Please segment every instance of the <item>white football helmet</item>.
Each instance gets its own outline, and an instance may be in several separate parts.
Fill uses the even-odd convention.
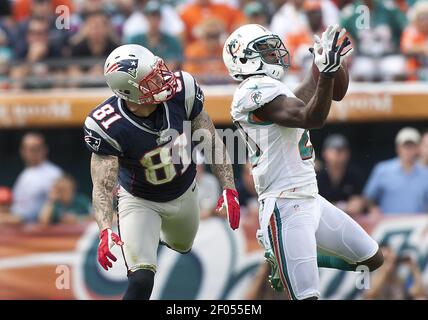
[[[128,44],[119,47],[112,51],[106,60],[104,67],[104,75],[107,83],[116,96],[130,102],[141,104],[154,104],[163,102],[169,100],[175,94],[177,86],[177,80],[173,72],[170,71],[162,59],[156,56],[146,48],[138,45]]]
[[[263,74],[279,80],[283,77],[285,71],[289,66],[289,53],[280,38],[262,26],[257,24],[248,24],[238,28],[229,36],[224,45],[223,52],[223,60],[230,74],[235,80],[242,81],[246,75]]]

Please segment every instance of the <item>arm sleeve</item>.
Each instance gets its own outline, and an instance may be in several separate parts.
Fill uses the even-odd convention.
[[[122,148],[118,141],[103,131],[96,121],[92,118],[88,116],[85,121],[84,128],[84,139],[86,147],[92,152],[98,154],[103,155],[107,155],[122,156]]]
[[[204,94],[202,90],[194,78],[190,74],[186,72],[182,72],[183,82],[185,93],[184,92],[185,100],[185,104],[186,112],[188,120],[192,120],[203,110],[204,100]]]
[[[377,203],[378,203],[382,193],[382,187],[381,183],[382,179],[381,167],[378,163],[378,165],[376,165],[371,174],[368,181],[365,186],[363,192],[364,196]]]

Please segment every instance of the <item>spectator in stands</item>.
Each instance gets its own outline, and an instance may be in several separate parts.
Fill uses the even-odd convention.
[[[21,0],[16,2],[14,5],[14,12],[18,13],[20,16],[16,21],[23,22],[27,19],[31,17],[49,19],[53,15],[54,11],[54,7],[52,5],[51,0]]]
[[[56,180],[61,176],[62,172],[60,168],[48,160],[48,148],[42,134],[31,132],[24,135],[22,139],[20,150],[21,156],[25,164],[25,169],[19,175],[13,188],[13,200],[12,212],[26,222],[36,222],[43,204],[50,189]]]
[[[241,207],[245,207],[249,201],[253,198],[257,198],[257,193],[255,189],[254,181],[252,175],[252,168],[251,164],[248,163],[243,166],[242,167],[240,180],[237,182],[236,187],[239,195],[239,199]]]
[[[15,26],[15,21],[13,20],[12,13],[12,3],[9,1],[0,1],[0,29],[2,29],[6,33],[8,37],[9,43],[11,43],[12,39],[10,32]]]
[[[200,39],[199,28],[202,22],[215,18],[221,21],[227,33],[231,33],[234,29],[244,22],[245,19],[242,13],[237,9],[226,4],[216,3],[210,0],[195,0],[194,3],[189,4],[184,7],[181,13],[181,18],[185,25],[185,37],[184,39],[186,43],[190,43],[195,40]]]
[[[13,80],[12,87],[18,88],[27,87],[37,87],[40,85],[39,80],[49,75],[49,68],[46,63],[49,59],[61,57],[61,48],[58,43],[54,44],[50,39],[49,22],[43,18],[31,18],[28,23],[28,27],[25,34],[23,37],[24,41],[15,41],[15,43],[20,43],[23,45],[15,47],[15,57],[25,63],[15,64],[11,69],[11,77]],[[15,35],[15,37],[19,37],[19,35]]]
[[[353,2],[342,10],[342,19],[341,23],[346,29],[352,38],[356,53],[354,54],[352,66],[350,71],[354,79],[361,81],[398,80],[405,79],[406,71],[406,64],[404,56],[400,54],[400,37],[407,23],[407,20],[404,14],[390,2],[386,3],[380,0],[361,0]],[[369,9],[370,16],[365,20],[361,18],[361,13],[357,8],[362,5],[366,5]],[[364,23],[368,23],[365,28]],[[370,30],[366,29],[370,26]]]
[[[332,2],[337,6],[339,10],[341,10],[347,5],[353,2],[353,0],[333,0]]]
[[[291,0],[285,2],[283,6],[273,15],[272,20],[270,26],[270,30],[275,33],[279,35],[283,41],[287,41],[288,35],[294,33],[299,33],[303,31],[307,27],[307,23],[305,15],[303,9],[304,0]]]
[[[18,42],[22,42],[23,46],[21,47],[17,47],[15,52],[18,59],[22,59],[29,63],[33,63],[48,59],[48,58],[61,57],[61,50],[58,46],[54,46],[50,41],[49,36],[49,22],[42,18],[35,17],[30,19],[28,23],[28,27],[25,31],[24,41],[16,41]]]
[[[428,212],[428,172],[418,161],[418,146],[420,142],[420,134],[415,128],[405,127],[398,132],[395,141],[398,158],[394,158],[390,160],[384,161],[376,165],[364,189],[364,194],[372,205],[371,212],[375,214],[380,213],[389,214],[420,214]]]
[[[326,27],[324,23],[324,19],[322,7],[322,0],[305,0],[303,7],[304,13],[308,22],[308,29],[312,37],[311,38],[313,41],[313,35],[317,35],[321,36]]]
[[[216,216],[215,209],[217,204],[217,200],[220,196],[220,186],[218,181],[216,177],[210,173],[206,171],[204,162],[204,158],[202,154],[198,153],[196,161],[197,163],[197,169],[196,180],[198,187],[198,197],[200,212],[201,220],[212,216]]]
[[[16,23],[13,19],[12,12],[12,5],[11,1],[0,1],[0,31],[1,33],[6,35],[6,42],[12,51],[13,51],[14,47],[14,42],[13,44],[14,35],[11,33],[14,32],[16,28]]]
[[[56,2],[59,6],[62,1],[40,0],[32,0],[32,1],[28,17],[25,18],[16,25],[14,34],[12,35],[14,39],[25,39],[31,30],[31,24],[35,19],[43,21],[47,24],[47,35],[50,51],[55,50],[56,54],[55,57],[63,54],[61,49],[65,46],[68,36],[68,30],[62,29],[58,27],[57,15],[55,13],[55,7],[53,6]],[[16,54],[17,53],[18,57],[24,55],[28,48],[28,44],[24,41],[14,41]],[[67,4],[67,1],[63,2]]]
[[[8,78],[10,67],[11,61],[13,57],[13,52],[9,45],[8,37],[6,31],[0,27],[0,88],[3,89],[8,88],[9,84],[9,80]]]
[[[111,22],[120,37],[120,39],[124,39],[123,36],[123,27],[127,19],[134,13],[135,5],[135,1],[133,0],[116,0],[113,7],[114,11],[113,10],[114,13],[111,18]]]
[[[104,0],[90,0],[88,1],[79,1],[76,5],[76,11],[72,14],[71,19],[71,29],[70,31],[73,35],[78,32],[83,25],[84,25],[84,21],[87,15],[96,12],[107,12],[106,4]]]
[[[0,226],[3,225],[17,224],[21,222],[20,218],[12,214],[11,208],[13,197],[12,192],[10,188],[4,186],[0,186]]]
[[[206,84],[215,84],[229,82],[231,81],[226,68],[224,65],[222,58],[224,27],[221,21],[215,18],[211,18],[204,21],[198,26],[200,37],[198,40],[186,46],[185,53],[185,61],[183,69],[194,75],[199,82]]]
[[[394,0],[395,4],[403,13],[407,13],[410,8],[411,7],[417,2],[421,1],[419,0]],[[422,0],[424,1],[426,0]]]
[[[94,64],[94,59],[86,60],[91,62],[84,64],[81,63],[70,66],[69,73],[71,77],[80,76],[82,71],[93,76],[102,76],[104,60],[119,44],[119,43],[110,23],[107,15],[102,11],[95,11],[97,12],[88,13],[85,18],[84,24],[76,35],[70,40],[71,44],[71,57],[84,59],[93,58],[98,58]]]
[[[46,225],[61,223],[76,223],[81,221],[88,220],[91,212],[91,203],[88,197],[82,194],[76,192],[76,183],[72,176],[66,174],[59,178],[52,187],[49,192],[46,200],[41,210],[39,217],[39,223]]]
[[[416,259],[410,254],[397,255],[392,248],[386,247],[382,247],[382,251],[384,259],[384,263],[372,276],[370,288],[364,291],[363,298],[365,299],[388,300],[426,300],[428,297],[427,291],[424,284],[423,275]]]
[[[421,140],[419,153],[420,159],[421,164],[426,168],[428,169],[428,130],[425,130],[422,135]]]
[[[14,21],[19,22],[23,21],[26,19],[36,11],[42,14],[46,14],[53,13],[58,6],[63,5],[67,6],[70,10],[71,13],[74,7],[73,0],[16,0],[12,1]]]
[[[401,46],[402,52],[408,57],[407,65],[409,73],[409,79],[416,80],[428,80],[428,2],[421,1],[415,4],[409,12],[410,21],[411,23],[404,31],[401,40]]]
[[[322,4],[321,0],[305,0],[302,9],[305,15],[308,25],[299,31],[293,32],[289,32],[287,37],[285,39],[285,47],[290,51],[291,61],[290,73],[301,73],[296,75],[298,79],[302,79],[313,63],[313,58],[308,49],[313,46],[314,40],[314,35],[320,36],[325,29],[323,22],[323,17]]]
[[[268,24],[269,18],[267,10],[263,4],[259,1],[253,1],[249,2],[244,6],[243,11],[245,15],[246,20],[245,21],[246,24],[258,24],[263,26],[268,27]]]
[[[363,186],[363,182],[361,178],[362,173],[349,163],[351,154],[348,141],[343,135],[337,134],[333,134],[326,139],[323,145],[322,155],[324,162],[324,167],[318,172],[317,177],[319,192],[322,196],[352,216],[355,216],[362,213],[364,208],[364,202],[361,196]]]
[[[133,13],[125,22],[123,26],[123,42],[128,42],[132,36],[140,34],[144,34],[148,32],[149,24],[146,17],[143,13],[143,10],[148,0],[137,0],[137,8],[135,8]],[[180,36],[184,31],[184,25],[176,9],[170,5],[166,3],[162,3],[161,11],[162,11],[161,17],[160,28],[161,31],[167,34],[175,36]]]
[[[76,2],[76,8],[75,12],[71,15],[71,24],[70,33],[74,34],[79,31],[84,23],[86,16],[96,12],[103,12],[107,15],[109,19],[109,23],[116,34],[121,35],[122,31],[123,25],[126,20],[132,13],[134,9],[134,0],[117,0],[113,1],[99,0],[88,0],[86,1],[82,1]]]
[[[9,1],[1,1],[0,4],[0,19],[2,19],[6,17],[10,17],[12,13],[12,3]]]
[[[81,28],[80,32],[71,39],[71,56],[76,58],[89,57],[97,57],[104,58],[119,45],[117,38],[112,29],[107,14],[102,11],[96,11],[86,15],[84,23]]]
[[[289,0],[273,15],[269,30],[279,35],[286,43],[288,35],[302,32],[308,28],[308,22],[304,10],[304,6],[305,0]],[[322,10],[323,24],[326,25],[338,23],[339,19],[339,12],[334,3],[329,0],[320,0],[321,10]]]
[[[144,8],[144,13],[148,22],[148,29],[147,33],[132,36],[129,40],[129,43],[139,44],[147,48],[156,55],[164,59],[168,66],[172,70],[176,70],[180,68],[183,58],[183,49],[180,42],[176,37],[167,34],[161,31],[160,26],[162,17],[161,4],[156,1],[149,1]]]

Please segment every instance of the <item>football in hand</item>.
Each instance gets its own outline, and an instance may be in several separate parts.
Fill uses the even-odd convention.
[[[344,97],[346,94],[349,84],[349,76],[347,64],[344,60],[339,70],[336,72],[333,91],[333,100],[336,101],[341,101]],[[315,64],[313,62],[312,67],[312,74],[315,81],[318,81],[319,75],[320,74],[319,70]]]

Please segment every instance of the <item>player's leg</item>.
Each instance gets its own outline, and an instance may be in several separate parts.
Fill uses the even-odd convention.
[[[316,256],[316,244],[315,233],[317,221],[317,209],[315,199],[278,199],[271,216],[268,230],[271,246],[277,260],[282,281],[289,294],[292,299],[317,299],[319,296],[319,277]]]
[[[170,248],[181,253],[186,253],[191,250],[199,225],[199,208],[197,196],[197,189],[196,182],[195,181],[183,195],[176,199],[163,204],[162,214],[161,237],[161,241]]]
[[[132,299],[149,299],[153,288],[154,278],[156,270],[156,258],[161,226],[161,219],[150,201],[135,197],[122,189],[119,192],[118,217],[119,233],[124,243],[122,250],[128,272],[128,288],[123,298],[127,300]]]
[[[331,267],[346,270],[355,270],[358,265],[364,265],[368,267],[370,271],[375,270],[381,266],[383,262],[383,257],[378,245],[367,233],[362,227],[344,212],[333,205],[321,196],[317,196],[321,214],[318,228],[316,233],[317,245],[321,251],[331,254],[333,257],[326,257],[324,262],[326,267]],[[332,265],[328,266],[329,262]]]

